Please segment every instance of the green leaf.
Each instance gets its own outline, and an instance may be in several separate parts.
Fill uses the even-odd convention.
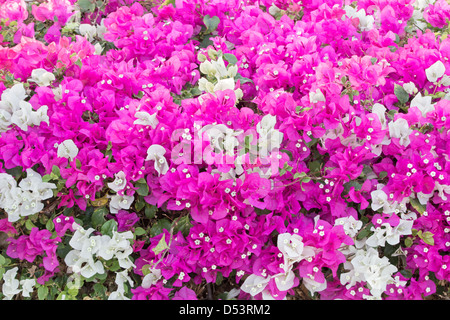
[[[400,273],[406,278],[409,279],[411,278],[413,274],[412,274],[411,270],[405,269],[401,270],[400,269]]]
[[[78,294],[79,289],[75,288],[72,288],[68,289],[68,294],[73,297],[76,297]]]
[[[151,250],[157,255],[168,248],[167,244],[165,240],[165,234],[163,234],[162,238],[161,238],[156,247]]]
[[[94,228],[103,224],[106,220],[105,221],[105,216],[108,212],[108,209],[105,207],[100,207],[102,208],[95,209],[91,217],[92,226],[94,227]]]
[[[137,212],[140,212],[146,205],[146,203],[142,197],[138,197],[135,202],[134,205]]]
[[[54,224],[52,220],[53,219],[49,219],[46,224],[46,228],[47,230],[52,231],[54,230]]]
[[[52,178],[50,174],[42,176],[42,182],[50,182],[48,181],[52,180]]]
[[[138,236],[146,234],[146,230],[141,227],[137,227],[134,232],[135,235]]]
[[[415,209],[422,215],[425,211],[425,207],[421,204],[420,203],[416,198],[412,198],[411,196],[410,201],[410,203],[414,209]]]
[[[176,7],[175,2],[175,0],[167,0],[165,1],[160,5],[159,9],[160,9],[164,6],[166,6],[170,4],[172,4],[173,7]]]
[[[32,221],[29,219],[27,219],[25,223],[25,225],[26,229],[30,231],[34,228],[36,228],[36,224],[35,226]]]
[[[370,221],[369,225],[364,226],[364,229],[363,229],[359,232],[357,236],[357,240],[360,240],[366,238],[371,232],[370,228],[371,229],[373,225]]]
[[[106,291],[107,291],[104,285],[100,284],[101,283],[96,283],[93,287],[94,290],[96,295],[97,296],[101,298],[106,299]]]
[[[109,220],[103,224],[101,228],[101,232],[103,235],[107,235],[112,236],[113,234],[113,230],[117,230],[117,223],[115,220],[111,219]]]
[[[193,96],[197,96],[202,94],[202,92],[199,88],[195,87],[196,88],[192,88],[190,91],[191,95]]]
[[[185,236],[189,235],[189,231],[192,226],[189,216],[190,215],[186,215],[179,219],[176,223],[176,226],[174,223],[174,234],[180,232]]]
[[[434,234],[428,231],[425,232],[421,234],[423,235],[421,237],[422,239],[426,244],[433,245],[435,244],[433,236],[434,236]]]
[[[141,270],[144,276],[146,276],[146,275],[151,273],[152,267],[150,264],[147,264],[143,266]]]
[[[206,35],[201,42],[200,45],[201,48],[207,48],[209,46],[214,44],[212,40],[210,39],[211,37],[211,35]]]
[[[293,180],[298,179],[305,177],[307,174],[304,172],[296,172],[293,177],[295,179]]]
[[[296,113],[299,114],[300,112],[304,113],[302,112],[306,112],[314,108],[312,107],[307,107],[297,106],[296,109]]]
[[[22,166],[18,166],[10,169],[5,169],[6,172],[14,177],[16,180],[22,176],[23,172],[23,168]]]
[[[87,0],[78,0],[77,4],[78,4],[81,10],[82,11],[89,12],[93,12],[95,9],[95,5],[93,1]]]
[[[240,80],[240,84],[249,83],[247,82],[253,83],[253,80],[252,80],[248,78],[243,77],[238,73],[237,73],[234,79],[237,81],[238,80]]]
[[[405,103],[409,100],[409,95],[401,85],[395,84],[394,89],[394,93],[400,103],[404,104]]]
[[[107,263],[107,268],[109,271],[113,271],[114,272],[120,269],[121,268],[118,260],[116,259],[112,260],[109,260]]]
[[[57,300],[77,300],[76,297],[76,294],[78,294],[78,291],[75,295],[75,296],[71,295],[67,292],[65,291],[61,291],[63,292],[59,293],[56,299]]]
[[[320,172],[321,166],[321,162],[316,160],[317,161],[313,161],[309,162],[308,167],[310,171],[312,174]]]
[[[1,254],[0,257],[0,265],[5,265],[6,261],[5,256],[4,258]]]
[[[236,65],[238,61],[238,60],[235,55],[228,53],[224,53],[223,56],[223,58],[231,64]]]
[[[388,48],[389,48],[391,52],[396,52],[398,48],[394,46],[388,46]]]
[[[46,300],[48,293],[48,288],[45,286],[40,286],[37,291],[39,301],[40,300]]]
[[[82,67],[82,60],[80,59],[78,59],[74,64],[80,67],[81,69]]]
[[[217,272],[216,279],[216,285],[219,286],[222,284],[223,280],[224,279],[222,274],[221,272]]]
[[[165,229],[169,231],[170,231],[172,225],[170,221],[167,219],[164,218],[159,220],[151,227],[150,232],[150,236],[153,237],[154,237],[162,233],[164,228]]]
[[[220,21],[219,17],[215,16],[211,17],[208,15],[206,15],[203,19],[203,21],[205,25],[207,28],[208,33],[210,33],[216,30],[220,22]]]
[[[408,248],[412,246],[413,244],[413,239],[410,237],[406,237],[404,241],[405,247],[409,247]]]
[[[135,187],[139,188],[136,191],[139,195],[144,196],[148,196],[149,192],[149,188],[147,183],[136,183]]]
[[[145,210],[145,216],[149,219],[153,219],[155,216],[157,209],[157,207],[152,205],[146,205]]]
[[[303,183],[307,183],[311,181],[311,178],[310,177],[306,177],[302,179],[301,182]]]
[[[140,179],[136,181],[136,183],[145,184],[146,182],[145,178],[141,177],[143,178],[140,178]]]
[[[385,171],[381,171],[379,175],[380,180],[381,179],[383,179],[389,174]]]

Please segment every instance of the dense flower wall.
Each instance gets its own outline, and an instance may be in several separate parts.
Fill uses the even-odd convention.
[[[1,299],[131,299],[135,300],[202,299],[428,299],[446,296],[450,278],[450,45],[449,32],[450,6],[445,0],[305,0],[296,2],[288,0],[177,0],[157,1],[111,0],[0,0],[0,267]]]

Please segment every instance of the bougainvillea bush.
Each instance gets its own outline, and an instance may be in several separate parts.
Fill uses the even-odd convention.
[[[302,0],[208,0],[142,1],[126,0],[0,0],[0,219],[0,299],[122,299],[145,300],[214,299],[345,299],[442,299],[447,297],[450,273],[450,40],[447,36],[450,6],[445,0]]]

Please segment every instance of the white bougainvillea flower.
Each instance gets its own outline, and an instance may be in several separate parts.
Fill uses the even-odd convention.
[[[31,215],[40,211],[44,208],[44,204],[29,191],[22,191],[22,200],[19,206],[19,215],[23,217]]]
[[[235,65],[228,65],[227,74],[227,76],[233,78],[237,75],[238,67]]]
[[[16,279],[18,268],[19,267],[15,267],[11,269],[10,269],[3,274],[3,280],[4,282],[2,286],[2,292],[5,296],[4,300],[11,300],[14,296],[22,291],[19,287],[20,282]]]
[[[83,277],[88,278],[92,277],[96,274],[102,274],[105,272],[104,267],[102,262],[98,260],[96,261],[95,262],[93,258],[90,258],[85,260],[85,264],[81,267],[80,273]]]
[[[400,145],[407,147],[410,143],[409,135],[414,131],[409,127],[407,120],[403,118],[400,118],[394,121],[393,121],[388,124],[389,132],[391,138],[398,138],[399,140]]]
[[[436,0],[415,0],[413,3],[415,10],[416,8],[419,12],[420,11],[424,9],[430,5],[430,4],[434,4]]]
[[[387,242],[392,245],[398,244],[400,241],[400,236],[407,235],[411,235],[412,233],[412,229],[414,221],[410,220],[400,219],[400,223],[396,226],[393,229],[391,236],[387,238]]]
[[[154,144],[148,148],[146,161],[153,160],[154,162],[154,167],[156,171],[157,171],[159,175],[163,174],[163,175],[167,172],[169,168],[168,163],[164,155],[166,152],[165,148],[163,146],[156,144]]]
[[[270,281],[270,277],[266,278],[253,274],[246,278],[246,279],[242,285],[241,290],[254,296],[262,292]]]
[[[228,71],[226,67],[222,56],[217,57],[217,61],[212,61],[211,64],[215,71],[215,76],[217,79],[218,80],[226,77],[229,75]]]
[[[317,103],[321,101],[326,101],[324,94],[323,94],[319,88],[314,91],[311,91],[309,94],[309,99],[311,103]]]
[[[78,154],[79,150],[78,148],[75,144],[73,140],[69,139],[67,139],[62,142],[62,143],[58,145],[57,154],[58,157],[63,157],[69,159],[71,162]]]
[[[9,109],[5,109],[11,113],[19,109],[19,102],[24,100],[25,99],[27,95],[22,83],[18,83],[13,86],[13,87],[5,89],[2,94],[1,97],[1,101],[6,103],[9,105]]]
[[[17,125],[21,130],[26,131],[28,130],[28,126],[32,123],[32,114],[33,112],[32,107],[30,103],[25,101],[20,101],[19,104],[19,109],[15,111],[14,112],[11,117],[11,121],[12,123]]]
[[[256,129],[259,134],[263,136],[266,136],[270,131],[274,130],[274,127],[276,123],[276,116],[273,116],[269,114],[266,114],[256,126]]]
[[[34,286],[36,285],[36,280],[34,279],[23,279],[25,280],[20,280],[20,284],[22,287],[22,295],[25,297],[30,297],[30,292],[31,294],[34,290]]]
[[[89,228],[86,230],[81,227],[81,226],[74,222],[72,225],[75,231],[70,241],[69,242],[70,246],[75,249],[81,251],[83,247],[83,243],[88,240],[89,237],[91,233],[95,231],[93,228]]]
[[[100,43],[96,43],[94,46],[95,51],[94,54],[95,55],[101,55],[103,51],[103,47]]]
[[[441,80],[440,81],[441,85],[446,86],[450,86],[450,76],[444,74]]]
[[[216,70],[213,65],[210,61],[207,60],[201,63],[199,68],[202,73],[208,76],[215,76],[216,72]]]
[[[371,207],[373,211],[376,211],[385,206],[388,205],[388,195],[382,190],[375,190],[371,192],[371,198],[372,200]]]
[[[79,29],[80,34],[86,38],[89,42],[92,42],[97,34],[97,29],[95,26],[88,24],[80,24]]]
[[[294,271],[290,270],[285,273],[280,273],[273,276],[276,285],[279,291],[286,291],[290,289],[294,286],[295,276]]]
[[[26,200],[31,201],[39,201],[48,199],[53,197],[53,189],[56,189],[56,185],[52,183],[42,181],[42,176],[30,168],[26,170],[28,176],[20,181],[19,186],[23,191],[28,191],[32,192],[32,196]],[[32,202],[30,205],[37,210],[38,208],[34,206]]]
[[[366,13],[364,9],[362,9],[358,10],[350,6],[345,6],[344,9],[346,13],[346,16],[350,18],[358,18],[359,20],[359,27],[361,31],[368,31],[372,29],[375,21],[374,22],[374,17],[371,15],[366,15]]]
[[[46,105],[42,105],[38,110],[34,111],[31,113],[29,125],[40,125],[41,122],[47,122],[45,123],[49,124],[48,110],[48,106]]]
[[[151,287],[152,285],[156,284],[161,277],[161,270],[156,268],[152,268],[148,274],[144,276],[141,286],[146,289]]]
[[[417,107],[421,112],[423,117],[425,117],[428,112],[434,111],[434,104],[431,103],[433,97],[429,96],[424,96],[419,92],[411,101],[410,107]]]
[[[386,114],[387,108],[383,105],[379,103],[375,103],[372,108],[372,113],[376,114],[378,117],[382,126],[382,129],[385,129],[387,126]]]
[[[37,189],[36,187],[40,184],[42,183],[42,176],[31,168],[29,168],[25,171],[27,172],[27,177],[21,180],[19,184],[19,187],[23,190],[27,190],[31,191]]]
[[[322,283],[308,277],[304,277],[303,279],[302,277],[302,284],[309,290],[312,295],[314,295],[314,293],[323,291],[324,290],[327,288],[327,281],[322,282]]]
[[[214,84],[210,82],[205,78],[200,78],[198,83],[199,87],[199,90],[206,92],[213,93],[214,91]]]
[[[116,195],[111,196],[110,207],[110,212],[113,213],[118,213],[120,209],[121,210],[128,210],[133,202],[134,200],[134,196],[120,195],[116,194]]]
[[[135,113],[135,117],[138,119],[133,122],[133,124],[135,124],[147,126],[151,126],[153,130],[154,129],[155,129],[159,122],[156,118],[157,114],[158,113],[155,113],[151,115],[147,112],[143,111],[140,111]]]
[[[115,179],[114,181],[107,184],[109,188],[116,192],[117,192],[124,189],[127,183],[126,176],[126,174],[122,171],[119,172],[115,174]]]
[[[390,264],[389,259],[385,257],[380,258],[377,249],[369,247],[365,250],[357,250],[355,257],[351,261],[356,273],[364,275],[364,279],[372,295],[378,297],[385,291],[387,284],[393,281],[392,275],[399,270],[394,265]]]
[[[274,129],[276,122],[276,117],[269,114],[266,114],[257,125],[256,130],[259,134],[258,144],[260,156],[267,156],[269,152],[274,149],[279,148],[282,142],[283,138],[283,133],[276,129]]]
[[[56,79],[54,74],[42,68],[38,68],[33,70],[31,74],[31,78],[27,81],[35,82],[38,86],[43,87],[49,86],[52,82]]]
[[[235,83],[233,78],[227,78],[225,79],[220,79],[214,87],[214,92],[217,91],[221,90],[222,91],[229,89],[230,90],[234,90],[235,87]]]
[[[1,101],[0,102],[0,132],[4,132],[8,130],[8,127],[12,124],[11,117],[11,113],[4,109],[3,108],[6,104]]]
[[[410,95],[416,94],[418,91],[418,90],[413,82],[409,82],[402,85],[403,89]]]
[[[290,264],[301,261],[306,258],[311,257],[315,255],[313,248],[308,246],[304,246],[302,241],[303,239],[300,235],[287,233],[283,233],[278,235],[277,244],[278,249],[280,250],[284,257],[286,262]]]
[[[120,272],[116,272],[116,275],[115,282],[117,286],[117,290],[113,292],[109,295],[108,300],[131,300],[125,296],[126,289],[125,288],[125,282],[129,283],[130,287],[134,287],[134,282],[128,274],[128,270],[124,270]]]
[[[350,217],[345,217],[339,218],[335,220],[335,225],[342,225],[344,229],[345,233],[351,237],[355,237],[361,228],[363,224],[363,222],[359,220],[357,220],[352,216],[348,216]]]
[[[440,61],[438,61],[436,62],[428,68],[425,71],[428,81],[432,82],[433,83],[437,82],[437,79],[441,78],[444,75],[445,71],[445,65]]]

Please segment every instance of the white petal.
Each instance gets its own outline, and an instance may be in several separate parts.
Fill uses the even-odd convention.
[[[438,61],[436,62],[428,68],[425,71],[428,81],[432,82],[433,83],[437,81],[437,79],[443,76],[445,72],[445,65],[440,61]]]
[[[69,160],[73,160],[78,154],[79,149],[71,139],[67,139],[60,144],[58,146],[57,152],[57,156],[60,157],[68,158]]]
[[[166,152],[165,148],[163,146],[156,144],[152,145],[147,149],[147,156],[146,160],[155,160],[157,156],[160,157],[162,157]]]

